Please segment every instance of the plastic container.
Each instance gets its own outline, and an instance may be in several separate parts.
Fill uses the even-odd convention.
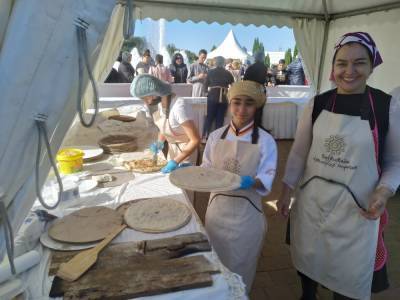
[[[62,174],[69,174],[81,171],[83,166],[83,160],[84,152],[81,150],[74,148],[67,148],[59,151],[56,157],[58,164],[59,169]]]

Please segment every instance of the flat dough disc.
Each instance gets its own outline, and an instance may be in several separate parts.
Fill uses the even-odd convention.
[[[160,171],[167,163],[167,161],[165,160],[158,159],[157,163],[154,167],[152,159],[146,158],[143,159],[137,159],[123,162],[124,167],[134,172],[141,173],[151,173]]]
[[[61,251],[75,251],[87,249],[92,248],[98,244],[98,242],[90,243],[82,243],[76,244],[60,242],[53,239],[49,237],[48,232],[44,232],[40,237],[40,241],[42,245],[50,249]]]
[[[121,216],[117,211],[110,208],[99,206],[89,207],[81,209],[54,222],[54,223],[49,229],[48,233],[51,238],[57,241],[72,243],[86,243],[95,242],[103,239],[114,230],[122,224],[123,220]]]
[[[177,169],[172,172],[169,177],[171,183],[180,188],[193,191],[206,192],[218,192],[229,191],[234,190],[240,187],[241,180],[239,175],[224,170],[213,168],[204,168],[195,166]]]
[[[127,209],[124,216],[125,222],[131,228],[138,231],[150,233],[159,233],[177,230],[185,225],[190,221],[191,215],[190,209],[184,204],[174,199],[166,197],[159,198],[151,198],[133,202]]]

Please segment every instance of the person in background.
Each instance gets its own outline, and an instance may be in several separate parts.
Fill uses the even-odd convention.
[[[188,74],[188,70],[186,64],[184,63],[183,56],[179,53],[175,53],[172,59],[172,62],[170,66],[170,71],[175,83],[186,83],[187,78]]]
[[[331,79],[337,87],[311,99],[304,111],[298,125],[295,138],[286,165],[281,194],[277,203],[278,210],[283,216],[288,217],[292,192],[296,196],[290,211],[290,244],[292,261],[301,279],[303,294],[302,299],[315,300],[318,283],[333,291],[335,299],[370,299],[371,292],[379,292],[389,287],[386,269],[387,252],[383,239],[383,230],[388,221],[386,206],[388,200],[396,191],[400,183],[400,106],[399,99],[394,98],[380,90],[367,86],[367,80],[375,68],[383,62],[376,45],[371,36],[363,31],[344,34],[335,44],[332,62]]]
[[[228,103],[226,95],[229,87],[234,81],[232,74],[224,68],[225,60],[223,56],[218,56],[214,58],[216,67],[208,71],[208,75],[206,81],[206,87],[208,88],[207,103],[207,114],[204,126],[203,133],[203,140],[206,140],[211,129],[213,123],[215,120],[215,128],[217,129],[223,126]]]
[[[305,83],[305,76],[303,68],[302,61],[300,54],[299,54],[295,60],[291,63],[288,66],[286,70],[287,70],[288,82],[290,85],[304,85]]]
[[[225,69],[229,71],[233,70],[233,64],[232,66],[233,62],[233,59],[226,59],[226,62]]]
[[[241,80],[241,66],[239,61],[235,60],[232,64],[232,69],[230,71],[236,83],[237,82]]]
[[[151,66],[149,70],[149,74],[154,76],[166,82],[171,83],[175,80],[172,77],[169,69],[163,65],[163,56],[159,54],[157,54],[155,58],[156,64],[156,66]]]
[[[123,82],[127,83],[131,83],[133,80],[135,76],[135,71],[131,63],[132,56],[128,51],[124,51],[122,54],[121,58],[121,62],[118,68],[118,72],[122,81]]]
[[[275,72],[274,71],[272,68],[268,67],[267,76],[267,86],[275,86],[276,84]]]
[[[275,85],[287,85],[289,81],[288,80],[287,72],[286,67],[285,61],[284,59],[280,59],[278,64],[277,66],[277,70],[275,76]]]
[[[233,191],[221,193],[211,193],[205,219],[205,226],[212,245],[224,265],[230,270],[240,275],[246,286],[246,292],[250,292],[256,271],[258,259],[261,253],[267,228],[262,206],[262,198],[270,192],[276,171],[277,159],[277,147],[273,137],[261,127],[262,113],[266,99],[263,86],[253,81],[241,81],[232,84],[228,92],[229,108],[232,118],[230,124],[212,132],[207,140],[201,167],[223,169],[241,176],[240,188]]]
[[[105,80],[104,82],[107,83],[124,83],[125,81],[125,79],[121,77],[120,73],[116,70],[117,69],[112,68],[109,74]]]
[[[197,161],[197,149],[200,143],[200,139],[198,130],[194,122],[193,112],[190,105],[186,103],[182,98],[177,98],[172,92],[171,85],[149,74],[141,74],[135,78],[131,85],[130,90],[132,96],[141,98],[148,107],[158,102],[158,107],[157,111],[153,113],[153,119],[159,130],[157,148],[162,149],[165,141],[168,141],[168,163],[161,171],[164,173],[169,173],[177,168],[186,164],[190,164],[195,165]]]
[[[148,74],[149,72],[149,70],[152,64],[151,63],[151,59],[150,50],[148,49],[146,49],[143,54],[142,59],[136,66],[136,73],[137,75],[144,74]]]
[[[204,97],[206,94],[206,90],[205,83],[207,78],[207,74],[209,69],[205,62],[207,55],[207,50],[201,49],[198,54],[198,60],[190,66],[188,74],[187,82],[193,84],[192,97]]]
[[[264,61],[265,56],[264,52],[260,51],[255,54],[255,63],[249,66],[246,71],[244,75],[243,80],[250,80],[255,81],[264,86],[266,84],[268,68],[265,66]]]

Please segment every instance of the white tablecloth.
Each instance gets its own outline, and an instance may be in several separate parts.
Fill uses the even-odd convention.
[[[58,208],[49,212],[61,217],[83,207],[102,205],[114,208],[127,201],[134,199],[164,196],[169,196],[188,205],[193,214],[189,224],[173,232],[158,234],[148,234],[129,229],[124,230],[112,243],[117,243],[170,237],[179,234],[199,232],[205,233],[205,229],[189,201],[182,190],[172,185],[169,181],[168,176],[160,173],[152,174],[135,174],[135,178],[130,182],[114,188],[97,188],[85,194],[81,194],[79,199],[62,202]],[[148,297],[142,299],[153,299],[157,300],[172,299],[246,299],[244,286],[239,276],[227,270],[220,262],[215,252],[194,255],[204,255],[212,262],[220,267],[221,273],[213,276],[213,286]],[[27,286],[28,299],[47,299],[53,278],[48,277],[48,269],[50,261],[50,251],[39,244],[36,248],[42,255],[41,263],[20,276]],[[95,125],[91,129],[82,128],[78,122],[73,125],[64,141],[64,145],[96,145],[97,140],[101,134],[108,134],[104,130],[112,129],[112,121],[105,119],[100,115]],[[131,124],[126,122],[126,126],[136,125],[138,130],[144,134],[139,140],[139,150],[143,151],[147,146],[148,142],[152,140],[157,131],[153,123],[147,123],[143,115],[139,115],[138,119]],[[121,162],[121,157],[128,154],[110,156],[108,160],[93,164],[85,165],[84,170],[95,169],[100,165],[104,166],[111,165],[118,166]],[[33,209],[42,208],[36,200]],[[118,127],[118,131],[132,130],[128,127],[124,128]]]
[[[130,83],[98,83],[98,87],[99,97],[131,97],[130,90]],[[186,83],[181,83],[175,84],[171,84],[173,94],[174,93],[180,97],[190,97],[192,94],[192,84]]]
[[[282,97],[301,98],[309,98],[313,97],[314,91],[311,86],[307,86],[287,85],[279,85],[277,86],[271,87],[267,87],[267,96],[270,97]]]

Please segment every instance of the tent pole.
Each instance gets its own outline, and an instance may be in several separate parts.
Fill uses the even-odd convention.
[[[318,73],[318,80],[316,94],[319,94],[320,92],[322,80],[322,76],[324,67],[324,62],[326,54],[327,43],[329,31],[330,21],[330,16],[328,12],[326,1],[327,0],[322,0],[323,5],[324,9],[325,24],[324,25],[324,36],[323,40],[322,49],[320,57],[320,63]]]

